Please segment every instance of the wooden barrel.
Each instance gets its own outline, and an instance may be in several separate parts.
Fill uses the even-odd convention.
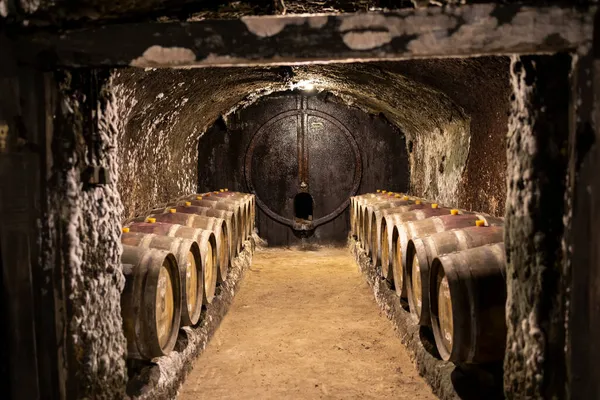
[[[197,196],[188,200],[192,206],[195,206],[211,208],[233,212],[235,216],[236,224],[236,231],[233,237],[235,237],[235,243],[238,255],[242,248],[245,226],[245,222],[242,205],[238,202],[234,202],[223,199],[215,198],[211,199],[204,196]]]
[[[141,222],[161,222],[171,224],[176,224],[199,229],[209,230],[213,232],[215,236],[216,246],[217,260],[216,271],[210,272],[214,277],[210,279],[217,279],[222,265],[229,266],[229,235],[225,221],[221,218],[200,216],[191,214],[187,214],[174,212],[175,213],[168,213],[150,215],[133,219],[130,223]]]
[[[252,227],[251,220],[251,206],[253,199],[249,194],[227,191],[223,190],[210,192],[196,195],[201,197],[205,200],[214,201],[226,201],[239,203],[242,209],[242,218],[244,222],[242,233],[242,242],[246,240],[250,236]]]
[[[465,250],[489,244],[504,242],[504,228],[500,226],[473,226],[471,227],[442,232],[409,240],[407,248],[406,283],[408,300],[412,316],[421,326],[431,326],[431,320],[429,312],[429,274],[431,262],[437,257],[444,254]]]
[[[367,243],[366,250],[369,256],[371,256],[375,265],[379,265],[379,244],[381,240],[380,234],[381,232],[381,220],[383,211],[389,209],[412,205],[420,205],[425,204],[419,200],[407,200],[397,199],[395,200],[381,201],[374,203],[370,203],[366,205],[366,220],[368,225],[366,227],[368,233],[365,237]]]
[[[368,193],[350,197],[351,227],[351,234],[358,239],[358,234],[359,218],[358,216],[359,210],[358,206],[361,201],[367,198],[381,197],[383,195],[380,190],[376,193]]]
[[[381,267],[382,276],[390,282],[394,282],[392,266],[393,268],[395,246],[393,244],[393,227],[395,224],[413,220],[421,220],[433,216],[449,214],[450,210],[440,207],[433,208],[429,203],[421,203],[419,204],[413,204],[397,207],[388,208],[374,213],[376,221],[376,228],[378,233],[376,243],[378,243],[377,252],[377,257],[378,263]]]
[[[379,193],[377,194],[373,194],[361,197],[356,201],[357,205],[358,225],[358,231],[357,233],[359,241],[363,242],[366,246],[365,237],[367,230],[366,226],[367,220],[365,217],[366,205],[372,203],[381,201],[385,201],[389,199],[385,193]]]
[[[203,285],[203,275],[200,250],[197,242],[193,240],[189,239],[137,232],[130,232],[129,228],[125,228],[122,234],[121,239],[122,244],[126,245],[163,250],[170,252],[175,256],[179,270],[182,300],[181,313],[181,325],[186,326],[197,324],[201,313],[204,288]]]
[[[153,233],[153,234],[194,240],[198,244],[200,251],[202,271],[202,280],[204,287],[202,292],[203,304],[211,304],[214,298],[216,289],[218,270],[218,262],[216,237],[213,231],[209,230],[193,228],[176,224],[157,222],[152,223],[142,222],[136,222],[125,226],[132,232]],[[192,324],[197,323],[192,320]]]
[[[500,361],[504,358],[506,337],[505,308],[507,299],[505,269],[505,250],[503,242],[448,254],[435,258],[431,264],[429,296],[433,331],[437,349],[444,360],[459,363],[483,363]]]
[[[425,236],[440,232],[459,228],[463,228],[476,225],[477,221],[483,221],[485,226],[496,225],[503,225],[503,219],[489,216],[482,214],[467,213],[459,214],[442,215],[419,220],[401,223],[394,226],[394,230],[396,239],[395,247],[396,257],[393,264],[394,278],[397,292],[400,285],[401,298],[407,298],[406,279],[406,254],[408,241],[414,237],[418,237]]]
[[[380,208],[383,209],[413,204],[415,203],[409,200],[404,200],[400,199],[391,200],[385,199],[367,203],[363,206],[364,218],[364,233],[365,249],[371,257],[374,246],[373,245],[373,236],[376,236],[376,223],[373,223],[373,214],[375,210]]]
[[[215,197],[241,201],[245,204],[246,210],[246,216],[245,220],[247,221],[246,232],[246,239],[251,235],[254,228],[255,216],[255,195],[239,192],[233,192],[223,189],[218,192],[212,192]]]
[[[219,276],[219,280],[225,280],[227,273],[227,268],[231,266],[233,259],[238,253],[236,232],[238,231],[237,226],[237,219],[232,211],[219,210],[211,207],[201,207],[192,205],[191,201],[185,201],[178,204],[169,204],[167,209],[165,211],[170,213],[170,209],[174,209],[178,213],[199,215],[200,216],[222,218],[225,222],[229,236],[228,244],[229,258],[229,262],[224,271],[224,275]],[[220,270],[224,269],[222,264]]]
[[[237,195],[241,195],[245,196],[250,199],[249,200],[249,211],[250,209],[249,218],[249,222],[250,220],[249,227],[250,225],[249,235],[251,235],[254,230],[255,226],[256,214],[256,196],[253,194],[244,193],[238,192],[227,192],[229,193],[233,193]]]
[[[382,198],[386,193],[370,193],[356,196],[355,195],[354,203],[355,211],[354,209],[355,217],[356,235],[358,240],[362,242],[363,224],[363,210],[362,206],[367,202],[374,199]]]
[[[134,359],[149,360],[153,358],[168,355],[175,345],[181,320],[181,293],[180,276],[176,260],[173,254],[163,250],[151,249],[124,245],[121,259],[125,281],[125,286],[121,296],[121,311],[124,333],[127,340],[128,357]]]
[[[373,230],[375,227],[371,225],[372,219],[372,211],[379,208],[383,209],[412,204],[419,204],[423,202],[422,200],[409,197],[405,195],[395,194],[393,196],[376,198],[368,200],[359,206],[362,211],[362,222],[363,220],[361,237],[365,244],[365,248],[370,256],[371,250],[371,239],[373,235]]]

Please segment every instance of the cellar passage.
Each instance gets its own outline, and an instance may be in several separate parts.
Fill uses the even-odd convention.
[[[397,337],[391,324],[380,316],[377,305],[373,302],[371,291],[346,248],[320,248],[316,251],[302,251],[276,248],[260,250],[254,257],[252,269],[247,273],[233,305],[205,352],[198,360],[179,393],[179,400],[220,398],[225,399],[254,399],[277,398],[312,399],[323,397],[340,398],[393,398],[403,400],[431,400],[437,398],[416,371],[404,347]]]
[[[257,194],[257,232],[271,245],[287,245],[302,242],[321,243],[344,243],[349,229],[348,198],[354,194],[372,192],[379,188],[400,192],[410,191],[444,203],[501,215],[504,209],[505,183],[505,144],[509,98],[509,63],[506,57],[483,57],[470,59],[419,60],[396,62],[260,68],[231,68],[184,70],[120,70],[115,74],[114,91],[118,96],[120,121],[125,122],[119,141],[120,166],[119,186],[127,218],[162,202],[167,202],[183,190],[202,192],[222,187]],[[312,215],[295,206],[295,195],[308,192],[312,198]]]
[[[252,325],[267,334],[245,337],[260,340],[277,330],[263,324],[278,305],[268,301],[275,293],[298,308],[292,348],[302,349],[304,332],[320,335],[319,325],[336,331],[326,339],[361,336],[343,322],[370,322],[370,329],[387,316],[413,357],[418,371],[440,399],[455,400],[459,387],[470,389],[474,398],[600,398],[599,314],[590,306],[599,303],[598,111],[598,1],[438,0],[213,0],[209,1],[153,0],[0,0],[0,273],[0,393],[9,398],[130,398],[172,399],[178,394],[194,360],[200,356],[239,295],[255,296]],[[334,264],[315,261],[332,249],[331,243],[346,243],[358,266],[381,312],[359,311],[354,281],[338,282]],[[273,290],[261,291],[242,286],[254,260],[299,243],[303,252],[273,259],[280,282]],[[390,382],[412,374],[371,361],[350,392],[357,393],[379,379],[378,393],[389,392]],[[362,342],[356,354],[332,359],[343,365],[322,370],[343,373],[348,363],[360,374],[361,353],[375,348]],[[233,394],[237,371],[228,370],[232,377],[212,384]],[[391,395],[410,396],[410,382],[403,381]],[[321,385],[301,391],[336,398]],[[305,266],[299,261],[308,250],[316,248]],[[387,336],[382,350],[398,345]],[[343,344],[327,352],[351,350]],[[278,356],[272,347],[264,356]]]

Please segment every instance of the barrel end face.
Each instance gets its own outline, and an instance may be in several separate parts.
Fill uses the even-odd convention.
[[[443,271],[443,267],[437,257],[431,262],[430,275],[429,302],[430,310],[431,326],[433,333],[436,346],[441,359],[448,362],[450,358],[450,353],[445,346],[442,338],[443,334],[440,326],[439,307],[439,300],[438,296],[440,284],[440,271]]]

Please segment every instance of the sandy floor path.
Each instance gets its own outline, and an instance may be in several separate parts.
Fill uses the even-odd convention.
[[[280,249],[257,250],[252,267],[247,273],[231,308],[203,355],[199,358],[179,394],[181,400],[204,399],[313,399],[317,398],[342,399],[392,398],[397,399],[436,399],[430,389],[418,374],[390,323],[379,311],[368,286],[356,267],[348,249],[323,248],[315,251]]]

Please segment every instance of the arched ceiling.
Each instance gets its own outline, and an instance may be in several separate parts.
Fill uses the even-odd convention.
[[[330,91],[346,103],[372,113],[382,113],[405,133],[412,149],[411,158],[412,190],[451,205],[456,201],[469,150],[471,117],[479,106],[476,99],[465,101],[465,92],[474,98],[479,97],[470,85],[482,83],[482,78],[467,76],[472,72],[484,70],[487,76],[477,93],[486,93],[485,88],[504,76],[502,70],[506,65],[489,60],[485,62],[464,60],[427,60],[397,63],[359,64],[340,64],[266,68],[230,68],[162,70],[127,69],[115,72],[113,87],[119,102],[119,113],[126,126],[120,139],[120,152],[125,162],[121,168],[120,184],[127,217],[159,202],[164,202],[181,193],[195,190],[197,141],[205,130],[218,118],[247,105],[272,92],[289,90],[310,82],[316,90]],[[457,83],[463,90],[457,90]]]

